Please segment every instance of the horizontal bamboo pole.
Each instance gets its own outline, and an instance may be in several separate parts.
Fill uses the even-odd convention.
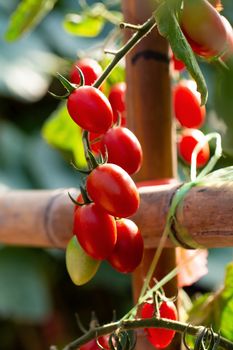
[[[72,234],[72,221],[74,206],[68,196],[68,190],[73,196],[77,195],[78,191],[74,189],[60,189],[56,190],[35,190],[31,191],[17,190],[9,190],[1,191],[0,196],[0,242],[5,244],[31,246],[64,248]],[[192,188],[186,195],[182,204],[177,209],[176,215],[178,223],[184,227],[195,240],[200,244],[208,248],[215,247],[226,247],[233,246],[233,183],[230,184],[219,184],[215,186],[200,186]],[[179,185],[172,185],[140,187],[141,204],[137,214],[132,218],[138,225],[144,237],[145,246],[148,248],[156,247],[163,231],[169,206],[173,196]],[[171,243],[168,239],[166,247],[172,247]]]

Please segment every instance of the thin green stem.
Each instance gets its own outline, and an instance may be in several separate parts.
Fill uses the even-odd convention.
[[[138,31],[133,35],[132,36],[123,47],[116,52],[116,54],[113,59],[110,63],[105,69],[101,75],[96,81],[93,86],[97,88],[101,85],[111,72],[121,59],[133,49],[138,42],[152,30],[155,25],[156,25],[154,16],[150,17],[145,23],[141,25]]]
[[[184,331],[188,334],[195,336],[202,330],[203,330],[203,326],[192,326],[192,325],[176,321],[160,318],[153,317],[149,319],[141,319],[121,321],[110,323],[90,330],[84,335],[65,346],[62,350],[75,350],[79,347],[87,342],[100,336],[107,335],[119,329],[124,330],[131,330],[143,328],[160,328],[171,329],[179,333],[183,333]],[[233,343],[221,336],[219,346],[226,350],[233,350]],[[219,335],[217,333],[213,333],[215,339],[217,339]]]
[[[91,170],[92,169],[92,165],[89,153],[89,151],[91,151],[90,143],[89,140],[88,131],[84,130],[82,135],[82,139],[84,148],[85,157],[87,162],[88,168],[89,169]]]

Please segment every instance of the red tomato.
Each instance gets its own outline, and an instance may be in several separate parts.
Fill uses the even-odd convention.
[[[138,267],[141,262],[143,255],[143,247],[144,249],[143,239],[139,230],[136,224],[132,221],[128,219],[122,219],[116,221],[117,233],[117,242],[113,251],[108,259],[109,263],[118,271],[124,273],[129,273],[133,271]]]
[[[75,84],[80,84],[80,76],[78,71],[76,67],[77,66],[80,68],[84,76],[85,80],[85,85],[92,85],[99,77],[102,73],[102,69],[98,62],[93,59],[89,58],[83,58],[75,62],[70,74],[70,81]]]
[[[106,148],[107,150],[109,163],[113,163],[123,168],[127,173],[132,174],[136,173],[140,169],[142,162],[142,151],[140,143],[134,134],[128,129],[124,127],[113,127],[107,131],[107,133],[103,135],[101,142],[101,151],[104,155]]]
[[[97,343],[97,340],[95,339],[93,339],[87,343],[83,345],[78,349],[80,350],[100,350],[100,348],[98,344],[99,342],[100,345],[105,349],[110,349],[109,346],[108,341],[109,337],[107,336],[102,336],[98,337],[98,343]]]
[[[127,217],[133,215],[137,210],[139,206],[139,194],[136,186],[134,182],[130,176],[120,167],[114,164],[108,163],[99,166],[92,171],[88,176],[86,180],[86,186],[89,197],[98,205],[105,210],[110,214],[116,217]]]
[[[181,71],[183,71],[184,70],[186,66],[185,65],[183,62],[184,61],[178,60],[175,56],[173,52],[172,54],[171,61],[173,65],[174,70]]]
[[[113,114],[111,106],[107,98],[102,92],[95,88],[91,86],[82,86],[72,92],[68,98],[67,105],[68,111],[71,117],[79,126],[88,131],[96,133],[104,133],[111,127],[113,119]]]
[[[199,130],[195,129],[185,129],[182,133],[182,134],[178,143],[178,151],[180,156],[183,160],[189,164],[191,164],[191,161],[192,153],[195,147],[199,142],[203,142],[204,138],[204,134]],[[198,153],[197,158],[197,167],[201,167],[205,165],[208,161],[210,157],[210,151],[208,142],[205,142],[200,152]]]
[[[118,119],[118,112],[121,118],[121,125],[124,126],[126,125],[126,106],[125,102],[126,86],[125,82],[120,82],[113,85],[110,90],[109,96],[109,100],[113,110],[114,115],[113,122],[116,123]]]
[[[184,80],[176,85],[173,90],[173,99],[174,113],[176,118],[179,122],[181,126],[189,128],[199,128],[203,125],[205,120],[206,112],[205,106],[201,106],[200,95],[195,89],[192,85],[192,81],[188,80]]]
[[[95,259],[99,260],[106,259],[110,255],[113,250],[116,243],[117,236],[116,229],[116,225],[114,217],[110,215],[94,203],[90,203],[77,208],[74,215],[73,233],[76,235],[79,242],[82,247],[86,252],[88,254]]]
[[[226,47],[227,34],[223,23],[220,15],[216,9],[206,0],[185,0],[183,3],[183,8],[181,16],[181,25],[182,29],[194,52],[201,56],[208,58],[210,58],[223,53]]]
[[[175,334],[174,330],[165,329],[161,328],[149,328],[145,329],[146,333],[147,333],[147,337],[150,343],[157,348],[161,349],[167,347],[171,342]],[[166,318],[172,320],[177,320],[177,311],[175,306],[173,302],[171,301],[163,301],[161,304],[159,309],[161,318]],[[141,313],[141,317],[145,319],[147,318],[151,318],[154,316],[155,308],[154,310],[154,305],[152,301],[147,301],[149,302],[144,303],[142,307]]]

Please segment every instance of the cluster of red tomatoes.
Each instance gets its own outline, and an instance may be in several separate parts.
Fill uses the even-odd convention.
[[[91,59],[83,59],[74,64],[82,71],[85,81],[85,85],[77,87],[68,97],[67,106],[71,118],[83,129],[88,132],[91,165],[85,181],[85,193],[78,197],[79,205],[75,208],[73,231],[81,246],[88,255],[97,260],[107,259],[112,266],[119,271],[125,273],[131,272],[140,264],[143,254],[143,240],[140,232],[135,223],[127,218],[135,213],[139,206],[139,194],[136,186],[130,175],[138,171],[142,162],[142,151],[139,141],[131,131],[121,124],[125,124],[125,104],[124,100],[125,90],[125,83],[120,83],[113,86],[108,99],[101,90],[92,86],[101,73],[101,68],[97,62]],[[71,83],[80,84],[80,75],[75,67],[71,73]],[[98,162],[97,158],[102,154],[107,154],[108,162]],[[95,159],[93,152],[97,155]]]
[[[223,60],[227,60],[233,53],[233,31],[231,26],[225,17],[220,15],[219,12],[222,8],[221,1],[217,0],[208,1],[206,0],[187,0],[183,2],[183,8],[181,13],[180,22],[181,27],[185,36],[193,50],[196,54],[210,60],[215,57],[219,57]],[[197,156],[197,167],[202,167],[208,162],[210,155],[209,145],[205,138],[204,134],[199,129],[204,124],[206,113],[205,106],[201,106],[200,95],[197,91],[194,81],[185,79],[176,84],[173,90],[173,105],[175,117],[181,129],[178,140],[178,151],[179,155],[187,164],[191,164],[191,159],[194,148],[199,143],[202,147]],[[172,55],[173,68],[179,72],[185,69],[184,63],[178,60]]]

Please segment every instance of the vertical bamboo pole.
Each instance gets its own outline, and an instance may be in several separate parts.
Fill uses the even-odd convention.
[[[166,41],[158,34],[157,29],[155,29],[136,46],[126,58],[127,106],[127,120],[129,128],[134,132],[139,139],[142,145],[144,157],[143,165],[142,169],[135,178],[137,181],[168,178],[176,176],[176,159],[173,128],[171,116],[171,96],[169,72],[168,45]],[[133,0],[122,0],[122,4],[125,22],[136,24],[141,24],[153,14],[150,8],[149,1]],[[133,291],[134,297],[137,301],[146,273],[154,255],[154,249],[146,249],[143,261],[141,265],[133,275]],[[159,279],[172,269],[175,265],[175,249],[164,249],[154,276]],[[152,348],[142,333],[138,338],[138,349],[148,350]],[[169,296],[177,294],[176,281],[173,281],[166,286],[166,294]],[[133,34],[129,32],[125,36]]]

